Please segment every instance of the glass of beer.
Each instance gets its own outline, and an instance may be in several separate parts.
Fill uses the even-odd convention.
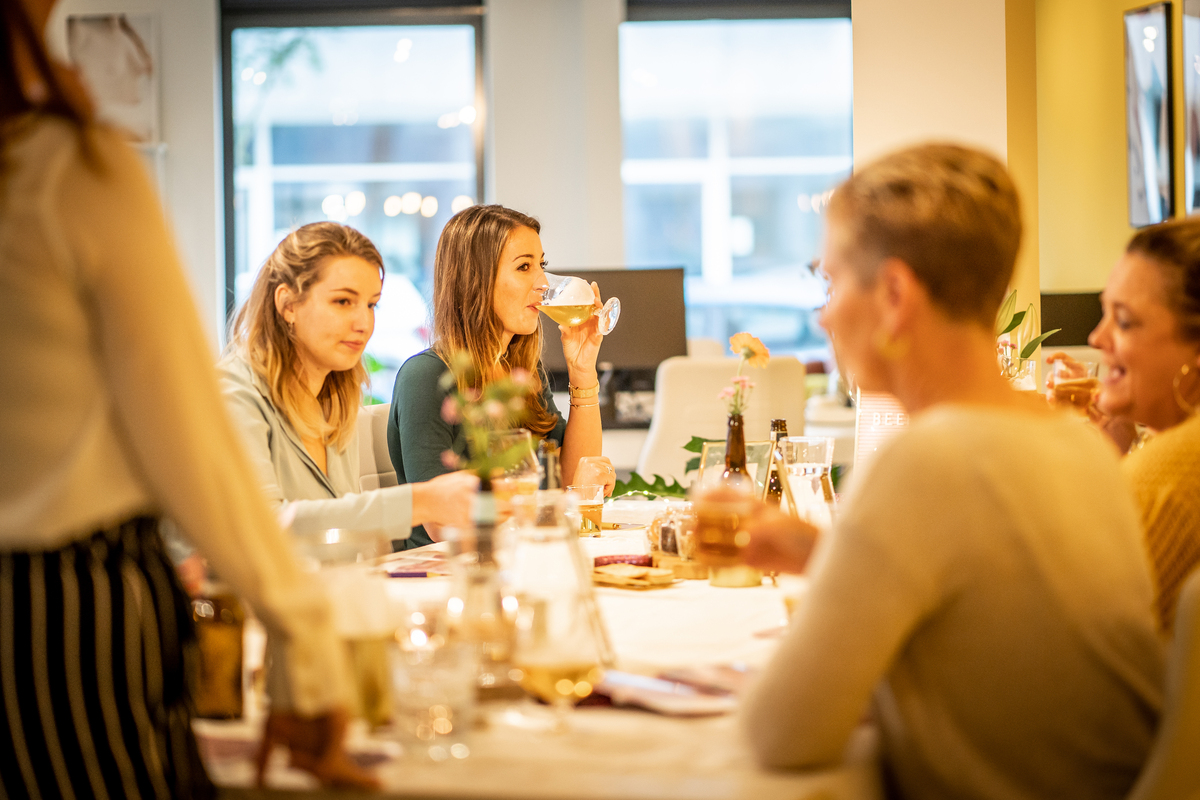
[[[574,276],[560,276],[544,272],[547,284],[543,291],[543,298],[539,309],[557,323],[569,327],[577,326],[585,323],[594,316],[598,317],[598,331],[603,335],[609,334],[615,327],[620,315],[620,301],[616,297],[611,298],[599,309],[595,309],[595,296],[590,285],[582,279]]]
[[[749,534],[744,528],[756,509],[753,480],[739,476],[731,476],[730,478],[704,487],[695,495],[693,503],[696,519],[695,535],[696,555],[699,561],[713,567],[728,567],[742,564],[741,552],[749,540]]]
[[[601,535],[601,521],[605,487],[601,484],[587,484],[589,485],[568,486],[567,491],[574,494],[578,499],[579,512],[581,520],[578,534],[582,537],[590,536],[597,537]]]
[[[1085,415],[1099,386],[1099,362],[1087,362],[1069,361],[1063,357],[1054,361],[1050,393],[1054,405],[1069,408]]]

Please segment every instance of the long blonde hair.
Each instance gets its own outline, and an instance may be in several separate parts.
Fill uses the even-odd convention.
[[[500,352],[504,329],[494,310],[494,288],[501,255],[510,234],[517,228],[524,227],[540,233],[540,223],[532,217],[500,205],[476,205],[459,212],[448,221],[440,236],[435,257],[433,298],[435,343],[433,349],[446,362],[456,351],[470,354],[474,373],[482,387],[502,374],[517,368],[527,369],[534,384],[524,425],[541,437],[556,427],[557,419],[544,404],[539,366],[542,350],[542,332],[540,319],[536,332],[528,335],[513,335],[506,351]]]
[[[304,438],[317,438],[326,445],[334,444],[342,451],[353,434],[363,388],[370,378],[361,360],[351,370],[329,372],[317,398],[324,418],[314,419],[303,410],[308,407],[302,402],[308,392],[302,380],[294,333],[277,310],[275,300],[277,286],[287,285],[296,303],[303,301],[312,285],[321,280],[328,259],[332,257],[358,257],[378,268],[383,278],[384,266],[378,250],[368,238],[353,228],[333,222],[317,222],[302,226],[289,234],[265,261],[254,283],[249,297],[234,319],[229,336],[230,347],[239,349],[254,371],[268,385],[271,401]]]

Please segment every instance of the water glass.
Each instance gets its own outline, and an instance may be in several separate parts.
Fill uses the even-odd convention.
[[[478,650],[470,642],[447,636],[444,603],[415,605],[406,610],[403,622],[396,634],[397,647],[393,648],[392,668],[393,708],[393,728],[408,751],[433,761],[466,758],[470,752],[467,740],[475,721],[477,688]]]
[[[578,532],[580,537],[600,537],[602,528],[602,513],[605,487],[601,484],[567,486],[567,491],[576,498],[580,517]]]
[[[784,505],[790,513],[822,530],[827,530],[832,526],[836,505],[832,482],[832,462],[835,439],[828,437],[786,437],[779,440],[779,448],[783,458],[787,474],[787,482],[784,493]]]

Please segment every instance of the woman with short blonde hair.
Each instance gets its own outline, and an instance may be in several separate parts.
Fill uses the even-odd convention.
[[[835,193],[828,210],[823,266],[831,285],[821,321],[837,348],[841,364],[864,391],[890,392],[907,408],[911,421],[856,470],[835,523],[811,567],[809,587],[776,654],[745,701],[745,731],[760,761],[773,767],[820,768],[840,763],[850,737],[870,706],[881,734],[886,781],[899,797],[1119,799],[1128,796],[1154,739],[1163,696],[1164,655],[1151,612],[1151,584],[1135,510],[1112,450],[1087,427],[1014,390],[998,371],[993,320],[1013,270],[1021,229],[1017,191],[1000,160],[969,147],[932,144],[907,148],[860,167]],[[752,526],[746,554],[751,563],[778,570],[803,571],[815,531],[798,520],[780,515]]]

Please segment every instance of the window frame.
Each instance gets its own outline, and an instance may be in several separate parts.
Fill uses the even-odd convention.
[[[487,93],[484,84],[484,31],[485,11],[483,5],[464,5],[438,8],[412,7],[380,9],[367,8],[326,10],[264,9],[223,11],[221,15],[221,85],[223,182],[224,300],[226,327],[231,323],[235,312],[236,249],[234,200],[236,192],[234,180],[235,163],[234,144],[232,41],[233,31],[243,28],[341,27],[407,25],[469,25],[474,28],[475,46],[475,107],[478,115],[473,129],[476,170],[476,197],[485,198],[485,146],[488,121]]]

